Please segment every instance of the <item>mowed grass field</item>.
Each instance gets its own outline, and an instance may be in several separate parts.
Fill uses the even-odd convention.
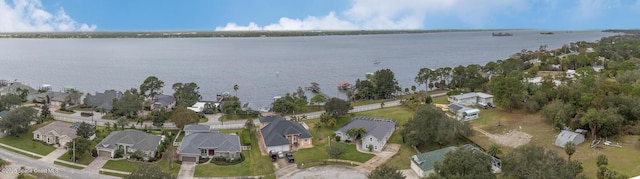
[[[561,130],[555,129],[550,123],[537,114],[528,114],[524,111],[516,110],[510,112],[507,110],[497,108],[493,109],[481,110],[479,118],[471,122],[475,128],[480,128],[492,134],[504,134],[511,130],[519,130],[531,135],[532,137],[529,143],[545,147],[548,150],[553,150],[562,156],[568,157],[562,148],[558,147],[553,144],[557,135]],[[590,148],[590,144],[593,139],[588,135],[584,143],[577,146],[576,152],[572,155],[572,160],[577,160],[582,162],[584,168],[584,172],[587,176],[595,178],[597,170],[596,159],[598,155],[603,154],[608,157],[610,168],[630,176],[635,176],[640,175],[640,146],[637,135],[626,135],[615,139],[611,138],[609,140],[622,143],[622,148],[606,146],[601,150]],[[478,132],[470,139],[482,147],[487,148],[494,142],[486,136]],[[501,146],[503,153],[500,157],[514,149],[506,146]]]

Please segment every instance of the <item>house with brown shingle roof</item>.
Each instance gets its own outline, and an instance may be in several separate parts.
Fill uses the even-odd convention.
[[[54,145],[58,144],[58,147],[64,147],[67,143],[72,141],[76,136],[76,129],[72,128],[70,124],[58,121],[55,121],[47,125],[34,131],[33,133],[34,135],[32,139],[42,141],[48,144]]]

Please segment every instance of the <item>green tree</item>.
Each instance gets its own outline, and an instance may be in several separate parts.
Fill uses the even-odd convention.
[[[488,154],[495,157],[496,156],[500,154],[502,154],[502,152],[498,144],[494,143],[490,145],[487,151]]]
[[[135,170],[129,175],[123,178],[126,179],[174,179],[178,177],[174,176],[173,176],[169,173],[163,170],[163,169],[156,165],[146,164],[142,164],[139,168]]]
[[[155,97],[157,95],[162,93],[162,89],[164,86],[164,82],[160,80],[155,76],[148,76],[140,86],[140,91],[141,95],[151,98]]]
[[[389,69],[382,69],[384,70],[379,70],[374,73],[374,86],[376,87],[377,95],[377,99],[387,99],[391,97],[392,97],[393,93],[400,90],[400,88],[393,72]]]
[[[236,95],[235,95],[237,98],[237,92],[239,88],[239,85],[237,84],[236,83],[233,87],[234,92],[235,90]]]
[[[327,102],[326,101],[326,97],[324,95],[320,94],[318,94],[314,95],[310,100],[310,103],[313,105],[323,103]]]
[[[504,107],[508,107],[511,112],[514,107],[517,107],[524,99],[523,93],[524,91],[524,86],[522,82],[517,78],[509,76],[505,77],[498,75],[493,77],[491,81],[489,82],[489,86],[494,96],[494,99],[497,104]]]
[[[69,104],[73,105],[80,104],[80,99],[82,96],[84,94],[79,91],[74,89],[73,89],[68,92],[69,93],[67,97],[66,96],[66,100]]]
[[[172,112],[172,114],[170,118],[170,120],[174,122],[177,128],[182,129],[185,125],[197,123],[199,120],[199,115],[193,111],[180,107],[182,108],[178,108]]]
[[[222,103],[222,107],[221,105],[224,114],[231,115],[237,114],[242,112],[241,104],[239,100],[236,96],[231,96],[233,97],[226,97],[224,101]]]
[[[428,91],[429,91],[429,85],[431,77],[433,74],[431,69],[429,68],[421,68],[418,73],[414,80],[418,85],[425,85],[425,90]],[[415,88],[412,87],[413,91],[415,91]]]
[[[19,135],[28,131],[30,122],[34,120],[37,116],[37,110],[30,107],[20,107],[10,111],[0,120],[0,129],[1,129],[11,135],[18,137]]]
[[[174,96],[177,100],[178,106],[183,107],[187,107],[191,106],[197,102],[201,100],[201,96],[199,92],[199,88],[197,84],[193,82],[189,83],[176,83],[172,85],[172,87],[175,91]]]
[[[331,118],[332,120],[332,116],[328,113],[326,112],[322,112],[324,113],[321,113],[320,118],[320,122],[324,124],[326,126],[328,126],[328,124],[330,120]]]
[[[152,121],[152,124],[153,126],[161,128],[168,119],[169,119],[170,115],[164,108],[162,108],[155,110],[151,111],[151,112],[149,115]]]
[[[598,179],[625,179],[630,178],[630,177],[624,174],[623,174],[611,169],[609,169],[607,165],[602,165],[598,167],[597,176]]]
[[[436,162],[434,165],[434,169],[436,176],[432,178],[467,178],[490,179],[495,179],[496,177],[492,172],[492,158],[484,153],[471,151],[469,150],[460,149],[458,150],[452,151],[445,154],[444,160],[440,162]]]
[[[93,126],[89,124],[83,121],[82,121],[78,127],[78,128],[76,131],[76,135],[86,139],[88,139],[95,134],[95,128],[91,127]]]
[[[124,130],[124,127],[129,125],[130,122],[128,118],[124,117],[119,117],[121,118],[118,118],[115,124],[116,124],[120,126],[121,126],[121,130]]]
[[[571,141],[567,141],[569,142],[565,143],[565,152],[568,156],[568,161],[571,161],[571,156],[575,153],[576,149],[576,145]]]
[[[91,149],[92,145],[91,146],[92,142],[85,138],[79,137],[76,138],[72,140],[74,141],[68,142],[66,144],[67,152],[69,156],[71,156],[72,161],[76,161],[80,159],[83,155]],[[73,156],[75,151],[75,160],[74,160]],[[75,144],[75,149],[74,147]]]
[[[608,159],[606,155],[602,154],[601,154],[597,156],[597,161],[596,163],[598,167],[602,166],[603,165],[608,165]]]
[[[349,110],[353,109],[353,108],[349,102],[338,98],[331,98],[325,103],[324,107],[326,112],[330,114],[335,118],[347,114]]]
[[[22,99],[17,95],[13,94],[8,94],[6,95],[0,96],[0,110],[9,110],[21,104],[22,103]]]
[[[460,136],[469,136],[472,134],[472,130],[468,122],[461,122],[450,118],[441,110],[432,105],[426,105],[416,111],[413,118],[403,125],[404,129],[400,132],[404,140],[419,148],[426,145],[435,143],[442,147],[448,144]]]
[[[295,108],[295,100],[288,92],[285,96],[275,100],[273,103],[273,107],[272,108],[274,112],[282,113],[285,114],[294,112]]]
[[[327,146],[327,153],[329,156],[330,157],[336,159],[336,163],[337,162],[337,158],[341,156],[346,153],[346,150],[344,146],[338,143],[336,144]]]
[[[377,167],[367,175],[367,178],[372,179],[404,179],[406,178],[402,172],[403,171],[400,171],[395,167],[384,164]]]
[[[128,118],[132,118],[136,116],[139,111],[143,109],[143,101],[138,93],[136,89],[132,88],[132,89],[126,91],[120,99],[114,99],[113,102],[113,113],[118,116],[127,116]]]
[[[351,128],[346,131],[346,134],[353,140],[355,140],[361,137],[364,137],[362,136],[368,132],[365,130],[367,129],[359,127],[361,128]]]
[[[333,118],[329,119],[329,120],[327,124],[328,127],[333,128],[336,124],[337,126],[337,120],[336,118]]]
[[[244,126],[246,130],[250,132],[252,134],[256,131],[254,130],[255,128],[256,127],[254,122],[253,119],[247,119],[246,123],[245,121],[245,126]]]
[[[544,147],[533,145],[523,145],[515,149],[502,158],[502,170],[505,175],[518,178],[575,178],[580,172],[579,167],[572,165],[557,154],[555,151],[551,150],[545,151]]]
[[[40,114],[40,118],[44,119],[48,118],[51,114],[49,107],[49,105],[47,104],[43,104],[41,107]]]

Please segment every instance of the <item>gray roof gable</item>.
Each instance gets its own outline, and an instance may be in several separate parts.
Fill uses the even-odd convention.
[[[161,137],[157,135],[150,134],[137,130],[125,130],[123,131],[116,131],[112,132],[98,144],[95,146],[98,148],[106,148],[115,149],[117,146],[117,144],[124,144],[130,146],[134,149],[140,150],[151,151],[155,151],[160,143]]]
[[[272,146],[285,145],[290,143],[285,137],[285,135],[300,134],[300,138],[312,138],[312,136],[301,124],[291,121],[278,119],[273,121],[266,126],[261,129],[261,132],[263,136],[266,146]]]
[[[63,122],[57,121],[55,121],[45,126],[34,131],[34,133],[37,132],[41,134],[46,134],[46,133],[54,131],[61,136],[65,135],[72,139],[76,138],[76,129],[71,128],[71,125]]]
[[[155,95],[154,98],[153,103],[157,102],[161,104],[166,106],[171,104],[176,101],[175,97],[170,95],[166,95],[160,94],[159,95]]]
[[[180,154],[200,154],[202,149],[213,149],[217,151],[226,152],[241,152],[239,137],[237,135],[223,134],[215,132],[208,132],[206,133],[195,133],[185,136],[179,147],[178,152]]]
[[[351,128],[364,128],[367,133],[362,137],[371,135],[378,139],[383,139],[388,132],[395,130],[396,122],[395,120],[391,119],[378,118],[361,116],[357,116],[353,118],[346,124],[337,130],[345,134]]]
[[[260,123],[268,123],[272,122],[276,120],[285,120],[285,118],[281,116],[277,115],[272,115],[274,116],[267,116],[259,118]]]
[[[103,93],[100,93],[96,92],[95,95],[87,94],[87,95],[84,100],[84,104],[88,105],[89,106],[95,107],[99,109],[112,110],[113,108],[113,99],[119,99],[123,96],[122,92],[113,90],[107,90]]]

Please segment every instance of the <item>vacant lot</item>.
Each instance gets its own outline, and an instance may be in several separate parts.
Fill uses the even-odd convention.
[[[557,152],[562,156],[567,156],[562,148],[553,145],[556,135],[561,131],[554,127],[540,116],[536,114],[527,114],[523,111],[514,110],[513,112],[497,108],[484,110],[480,111],[480,118],[472,121],[474,128],[479,128],[484,130],[491,134],[504,134],[513,131],[519,131],[531,135],[530,143],[544,147],[549,150],[553,150]],[[596,159],[598,155],[603,154],[608,157],[610,167],[625,174],[632,176],[640,174],[640,166],[636,164],[640,163],[640,145],[638,142],[638,136],[623,136],[618,139],[608,139],[621,143],[623,147],[619,148],[606,146],[601,150],[592,149],[589,145],[592,139],[589,136],[584,143],[577,146],[577,149],[571,159],[583,162],[584,172],[588,177],[595,177],[597,172]],[[470,138],[481,147],[486,148],[496,142],[478,131],[476,135]],[[513,150],[512,147],[501,145],[503,151],[503,155]]]

